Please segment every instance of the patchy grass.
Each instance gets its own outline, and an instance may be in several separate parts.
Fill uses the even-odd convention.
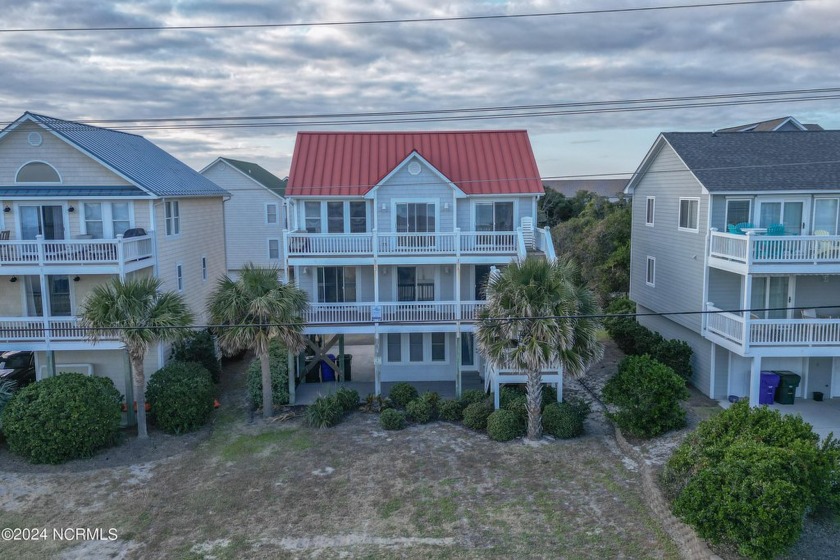
[[[303,451],[312,447],[313,443],[311,437],[301,429],[279,429],[255,434],[246,434],[237,436],[223,447],[220,452],[221,458],[226,461],[232,461],[241,460],[248,456],[261,455],[268,451],[272,451],[279,447],[287,448],[292,451]]]

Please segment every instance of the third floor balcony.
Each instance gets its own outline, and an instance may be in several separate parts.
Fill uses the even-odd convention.
[[[709,266],[738,273],[808,273],[829,274],[840,273],[840,235],[768,235],[762,231],[750,232],[745,235],[726,233],[712,230],[709,251]]]

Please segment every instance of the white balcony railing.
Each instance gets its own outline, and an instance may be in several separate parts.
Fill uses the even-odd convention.
[[[485,302],[481,301],[457,302],[445,301],[411,302],[369,302],[347,303],[310,303],[304,317],[307,324],[333,324],[372,323],[437,322],[474,321],[479,310],[484,307]]]
[[[487,254],[501,254],[508,255],[519,254],[520,243],[517,232],[452,232],[384,233],[374,232],[359,234],[331,234],[299,232],[285,232],[288,257],[307,257],[357,255],[372,256]]]
[[[840,236],[817,235],[813,236],[796,236],[742,235],[711,231],[710,256],[746,264],[840,264]]]
[[[82,341],[87,340],[87,331],[81,328],[78,317],[0,317],[0,343],[9,342],[42,342],[48,339],[54,341]],[[117,335],[102,337],[103,340],[117,340]]]
[[[749,346],[840,346],[840,318],[792,319],[755,319],[747,313],[736,313],[724,312],[709,304],[706,309],[710,312],[707,319],[707,330],[740,345]]]
[[[0,265],[48,265],[75,264],[116,265],[146,259],[153,256],[153,245],[151,235],[123,239],[120,235],[117,239],[43,240],[40,235],[37,240],[0,240]]]

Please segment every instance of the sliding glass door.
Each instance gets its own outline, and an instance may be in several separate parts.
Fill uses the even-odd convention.
[[[807,217],[807,212],[805,211],[806,201],[801,199],[784,199],[782,200],[765,200],[759,201],[759,227],[766,228],[774,224],[784,224],[785,228],[785,235],[801,235],[809,230],[806,223]]]
[[[21,232],[21,238],[25,240],[35,240],[37,235],[43,235],[46,240],[60,240],[65,238],[64,230],[63,209],[62,205],[24,205],[19,207],[20,212]]]

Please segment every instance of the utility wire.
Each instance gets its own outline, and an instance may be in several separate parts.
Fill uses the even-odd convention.
[[[653,317],[683,316],[690,315],[711,315],[725,313],[734,314],[768,312],[773,311],[792,311],[806,309],[835,309],[840,306],[839,301],[837,305],[776,307],[717,310],[630,313],[611,313],[537,316],[531,317],[522,316],[506,317],[490,317],[473,321],[463,320],[457,322],[479,322],[483,320],[505,322],[540,320],[562,320],[599,319]],[[229,324],[201,324],[185,326],[169,326],[155,327],[154,330],[187,329],[216,329],[223,330],[229,328],[258,328],[300,326],[297,322]],[[383,321],[353,322],[334,322],[329,324],[337,326],[374,324],[399,325],[435,324],[450,323],[454,321],[419,320],[421,321]],[[99,328],[76,326],[71,329],[77,331],[97,331],[146,330],[150,327],[111,327]],[[53,330],[52,328],[34,327],[22,327],[14,330],[24,332],[40,332]],[[777,319],[752,319],[752,321],[774,321]],[[394,303],[409,303],[407,302],[379,302],[379,305]],[[63,327],[56,327],[55,330],[68,330]]]
[[[119,26],[73,27],[13,28],[0,29],[0,33],[34,33],[79,32],[144,31],[209,30],[242,29],[271,29],[317,27],[359,26],[404,24],[502,20],[553,17],[647,12],[718,7],[729,7],[768,4],[785,4],[810,0],[745,0],[737,2],[720,2],[657,6],[548,12],[517,14],[497,14],[466,16],[433,17],[369,20],[253,24],[222,24]]]

